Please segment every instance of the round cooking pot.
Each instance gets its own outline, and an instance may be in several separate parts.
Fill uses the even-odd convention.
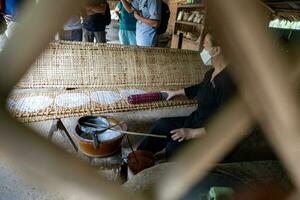
[[[153,153],[149,151],[140,150],[136,150],[136,151],[129,153],[127,158],[128,166],[128,179],[129,179],[134,175],[142,171],[147,168],[154,166],[155,162],[155,159]]]
[[[127,130],[126,124],[122,121],[112,117],[94,116],[84,116],[86,117],[81,117],[78,121],[76,128],[76,132],[75,137],[79,145],[79,149],[86,155],[92,157],[103,157],[111,155],[118,151],[124,135],[116,130]],[[112,126],[114,126],[113,129],[115,130],[107,129]]]

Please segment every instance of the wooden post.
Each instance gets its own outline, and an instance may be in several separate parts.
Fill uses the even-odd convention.
[[[64,131],[69,140],[76,152],[78,152],[78,148],[77,146],[70,135],[68,131],[61,120],[62,119],[55,119],[57,120],[53,120],[49,133],[48,138],[51,142],[54,132],[58,130],[59,130],[59,129]]]
[[[179,33],[178,44],[177,48],[180,49],[182,48],[183,34],[184,33]]]

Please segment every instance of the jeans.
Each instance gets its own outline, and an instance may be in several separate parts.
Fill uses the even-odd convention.
[[[94,42],[94,38],[95,39],[97,43],[106,43],[106,33],[105,31],[101,31],[97,32],[89,31],[88,30],[83,28],[83,41],[86,42]]]
[[[60,38],[61,40],[74,41],[82,41],[82,29],[77,29],[73,30],[66,30],[62,32]]]

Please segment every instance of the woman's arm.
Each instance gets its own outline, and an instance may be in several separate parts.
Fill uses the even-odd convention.
[[[168,95],[166,100],[169,100],[176,96],[183,95],[185,95],[184,89],[179,89],[181,90],[167,91],[160,91],[166,93],[168,94],[166,95]]]
[[[206,72],[202,81],[198,84],[190,86],[191,87],[184,88],[185,95],[190,99],[191,99],[197,96],[197,95],[199,91],[200,90],[204,88],[205,88],[205,84],[209,81],[210,81],[211,75],[213,72],[213,70],[210,70]]]
[[[121,2],[127,12],[130,13],[134,12],[136,10],[131,6],[130,2],[129,4],[126,0],[121,0]]]
[[[197,94],[201,86],[201,82],[200,84],[189,86],[191,87],[184,88],[184,92],[187,97],[191,99],[195,97],[196,95],[197,97]]]
[[[116,5],[115,10],[115,12],[119,20],[120,20],[120,11],[118,7]]]

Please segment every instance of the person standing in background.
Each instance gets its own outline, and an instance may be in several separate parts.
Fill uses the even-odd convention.
[[[106,34],[105,30],[106,26],[110,24],[111,20],[110,10],[109,5],[107,2],[102,3],[98,2],[94,2],[85,7],[85,12],[86,16],[84,16],[83,25],[83,41],[86,42],[93,42],[95,37],[96,42],[101,43],[106,43]]]
[[[1,35],[0,40],[0,52],[3,49],[7,40],[11,35],[14,30],[18,25],[19,10],[22,3],[25,2],[25,1],[23,0],[1,0],[1,10],[0,10],[2,15],[5,20],[7,26],[5,31],[4,34]],[[30,0],[30,3],[35,3],[35,1],[34,0]],[[26,2],[29,2],[29,0],[26,1]]]
[[[80,16],[78,15],[79,16],[74,16],[70,18],[68,22],[64,25],[63,30],[60,34],[60,38],[61,40],[74,41],[82,41],[82,34],[83,34],[82,30],[82,26]]]
[[[139,46],[143,46],[152,47],[157,46],[157,28],[159,27],[161,18],[161,0],[134,0],[131,4],[126,1],[128,0],[121,0],[122,4],[126,10],[126,11],[130,13],[134,13],[135,18],[137,19],[136,32],[136,37],[137,45]]]
[[[134,13],[128,13],[120,1],[119,1],[116,6],[115,11],[119,18],[119,25],[120,23],[119,30],[119,39],[121,44],[124,45],[136,45],[136,20],[133,14]],[[129,0],[127,1],[130,3],[133,1]]]
[[[18,9],[19,11],[20,4],[24,1],[20,0],[1,0],[1,14],[3,14],[3,16],[8,26],[9,24],[9,23],[13,21],[14,23],[16,20],[17,16],[19,12]]]

